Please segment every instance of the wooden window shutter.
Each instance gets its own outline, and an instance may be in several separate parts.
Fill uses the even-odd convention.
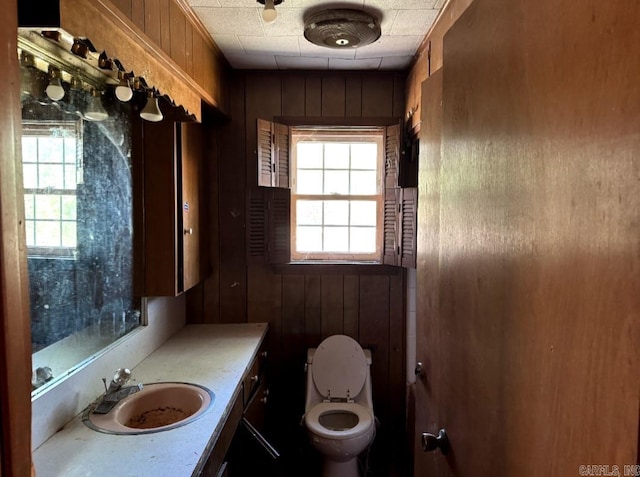
[[[278,188],[273,188],[269,190],[268,220],[269,230],[269,241],[267,245],[269,263],[286,263],[290,261],[291,253],[290,235],[291,230],[290,219],[290,210],[291,198],[290,189]]]
[[[401,224],[400,231],[400,266],[407,268],[416,268],[417,229],[417,188],[406,188],[401,190],[402,194],[400,213],[400,220]]]
[[[261,119],[257,119],[257,135],[258,177],[258,185],[268,187],[274,185],[274,172],[275,168],[273,150],[274,150],[272,128],[272,123]]]
[[[261,119],[257,119],[257,130],[258,182],[258,186],[289,188],[290,182],[289,178],[290,174],[289,169],[289,141],[290,135],[288,126],[268,121]]]
[[[247,264],[285,263],[290,261],[290,190],[286,189],[266,187],[252,187],[249,191],[247,201],[247,222],[246,226],[247,258]]]
[[[267,259],[268,241],[268,189],[261,187],[250,187],[247,199],[247,221],[246,228],[247,260],[247,264],[261,264],[266,263]]]
[[[385,147],[385,166],[384,170],[385,178],[385,187],[386,189],[399,187],[399,166],[401,139],[401,128],[399,123],[395,125],[387,126],[386,130]]]
[[[398,248],[399,244],[398,240],[399,234],[398,220],[399,214],[398,208],[399,202],[400,189],[394,188],[387,188],[385,191],[384,203],[383,232],[383,263],[389,265],[399,265],[399,252]]]
[[[276,167],[275,176],[276,186],[280,188],[290,188],[290,165],[289,148],[290,140],[289,127],[278,123],[273,123],[274,136],[275,140],[275,163]]]

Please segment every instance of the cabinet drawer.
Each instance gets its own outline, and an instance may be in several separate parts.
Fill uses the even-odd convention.
[[[267,353],[265,349],[266,345],[263,343],[258,352],[252,364],[248,373],[245,377],[243,382],[244,390],[244,405],[246,406],[249,402],[253,394],[262,381],[266,363]]]

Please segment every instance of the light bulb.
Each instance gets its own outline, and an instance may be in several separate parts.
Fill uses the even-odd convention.
[[[265,6],[262,13],[262,18],[265,23],[268,24],[275,22],[277,15],[274,4],[274,0],[265,0]]]
[[[145,120],[152,122],[160,122],[163,118],[162,112],[160,110],[158,104],[158,99],[154,96],[153,91],[148,91],[147,102],[140,114],[140,117]]]
[[[115,89],[115,94],[118,100],[122,102],[127,102],[133,98],[133,92],[130,86],[129,79],[123,74],[119,71],[120,82]]]
[[[85,119],[92,121],[102,121],[108,118],[108,114],[102,105],[101,100],[101,92],[93,89],[91,91],[91,96],[84,114]]]
[[[65,91],[61,83],[61,74],[60,70],[54,68],[50,68],[49,74],[51,79],[48,85],[45,89],[45,94],[52,100],[57,101],[62,100],[65,94]]]

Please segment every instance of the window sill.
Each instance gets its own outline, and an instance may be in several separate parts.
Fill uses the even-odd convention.
[[[346,275],[350,274],[359,275],[396,275],[402,272],[401,267],[387,265],[375,262],[332,261],[317,261],[308,260],[304,261],[293,261],[288,263],[271,265],[277,273],[284,275],[291,275],[302,274],[306,275],[319,274],[324,274]]]

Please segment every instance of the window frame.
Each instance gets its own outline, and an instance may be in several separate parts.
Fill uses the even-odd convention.
[[[374,263],[378,264],[383,262],[384,233],[385,155],[385,127],[359,127],[347,126],[338,128],[322,126],[314,127],[301,127],[291,126],[290,131],[290,156],[291,162],[290,175],[291,195],[290,230],[291,242],[290,259],[292,263],[327,262]],[[359,200],[376,201],[376,229],[375,238],[376,242],[375,251],[368,253],[350,253],[314,251],[310,252],[300,252],[296,251],[297,211],[297,204],[298,200],[308,200],[329,201],[333,200],[352,201]],[[297,194],[297,146],[298,142],[316,142],[329,143],[333,142],[364,143],[376,143],[377,147],[376,170],[376,193],[367,195],[347,194]]]
[[[33,258],[50,258],[75,259],[78,248],[77,235],[77,206],[78,190],[77,185],[81,183],[78,179],[78,175],[82,175],[83,160],[82,149],[82,120],[69,120],[35,121],[23,120],[22,137],[52,137],[42,133],[55,128],[64,129],[68,131],[72,130],[76,143],[75,165],[76,171],[76,189],[62,188],[28,188],[23,186],[24,196],[31,195],[35,199],[36,195],[55,196],[72,196],[76,198],[76,215],[74,220],[68,219],[63,219],[61,214],[58,219],[38,220],[35,216],[31,219],[26,219],[26,203],[25,207],[25,227],[27,222],[34,222],[34,235],[36,225],[39,221],[56,222],[61,228],[63,223],[76,223],[76,243],[74,247],[59,245],[61,246],[39,246],[35,245],[27,247],[27,256]],[[38,171],[41,164],[49,164],[40,161],[39,155],[35,161],[30,161],[26,164],[35,164]],[[51,163],[54,164],[61,164],[64,168],[67,163],[63,158],[63,163]],[[23,153],[22,161],[24,165],[25,158]]]

